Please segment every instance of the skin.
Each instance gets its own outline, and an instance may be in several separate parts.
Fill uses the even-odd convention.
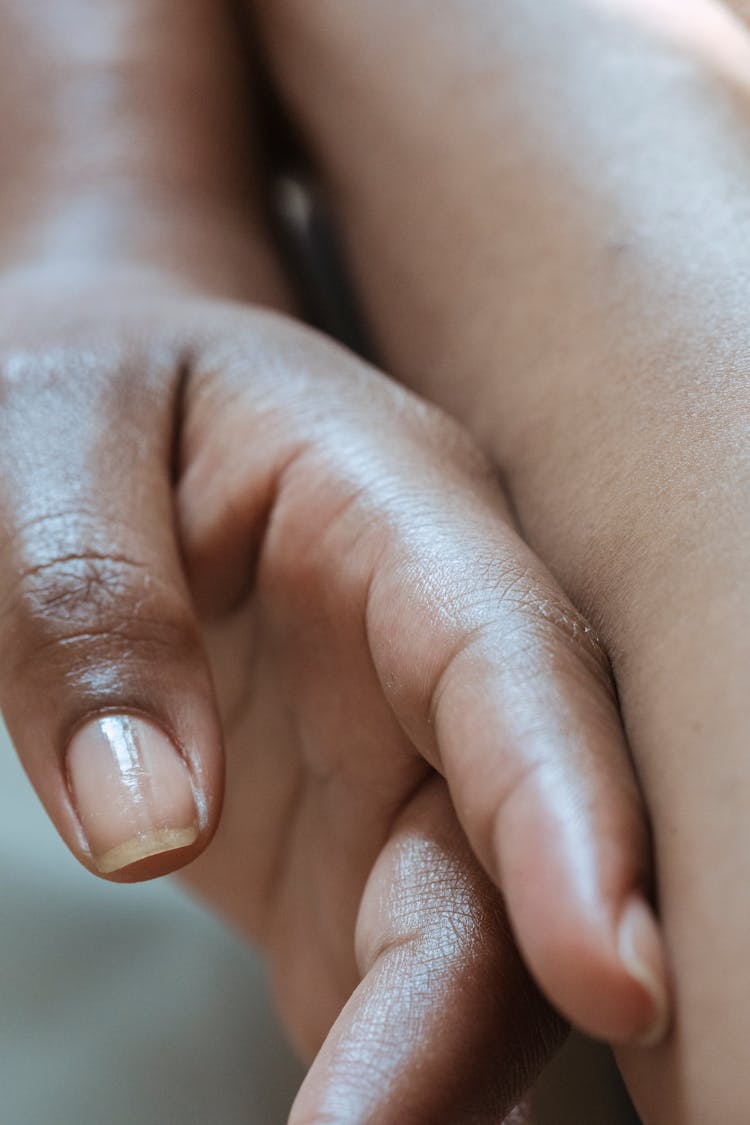
[[[206,805],[200,838],[188,849],[151,858],[112,877],[125,881],[162,874],[194,859],[185,879],[270,953],[281,1009],[302,1053],[317,1058],[291,1117],[294,1122],[496,1122],[516,1101],[562,1036],[562,1025],[528,979],[490,874],[505,892],[515,933],[537,977],[562,1008],[599,1033],[630,1040],[654,1018],[650,994],[621,963],[617,937],[626,907],[648,890],[648,849],[642,809],[627,759],[605,657],[589,626],[520,539],[493,470],[456,423],[323,339],[249,303],[289,309],[291,304],[263,228],[244,68],[233,25],[215,4],[158,2],[98,4],[68,0],[59,5],[4,4],[1,43],[7,44],[0,68],[4,150],[14,155],[0,211],[0,427],[3,455],[0,705],[29,776],[71,851],[92,868],[65,774],[65,745],[83,719],[106,710],[147,715],[180,744]],[[656,978],[664,974],[659,940],[649,914],[642,957]],[[220,819],[225,758],[230,783]]]
[[[746,780],[750,492],[748,341],[746,286],[750,154],[749,35],[728,6],[701,0],[654,3],[583,0],[356,4],[279,0],[254,6],[280,86],[323,169],[377,343],[391,370],[464,420],[502,469],[525,533],[575,601],[596,624],[612,661],[629,739],[654,824],[660,900],[677,994],[673,1035],[657,1053],[619,1056],[644,1122],[680,1125],[715,1120],[742,1125],[750,1099],[745,1062],[750,1023],[746,946],[750,907],[745,888],[749,800]]]
[[[589,706],[617,730],[612,699],[569,633],[496,592],[499,578],[551,601],[559,592],[511,530],[493,474],[455,424],[317,336],[267,313],[161,289],[144,296],[121,285],[115,306],[91,291],[46,301],[37,275],[26,347],[13,316],[16,357],[24,356],[23,379],[4,380],[3,444],[8,453],[2,558],[9,581],[2,614],[7,661],[0,682],[3,711],[27,771],[71,850],[89,868],[63,766],[67,737],[85,716],[107,709],[149,716],[180,741],[216,815],[221,801],[221,743],[210,739],[212,721],[220,728],[226,753],[227,791],[221,818],[193,848],[143,861],[112,876],[125,882],[157,875],[191,860],[183,880],[268,954],[281,1013],[299,1053],[313,1064],[290,1121],[497,1121],[512,1107],[566,1031],[533,985],[518,955],[502,902],[468,846],[442,780],[427,760],[464,738],[459,716],[433,723],[430,706],[439,684],[459,695],[475,687],[513,699],[538,662],[546,685],[522,717],[550,720],[547,692],[565,697],[554,718],[586,728]],[[177,482],[169,482],[178,382],[183,389]],[[623,771],[622,813],[638,817],[635,789]],[[41,405],[57,422],[35,430],[27,420]],[[101,433],[116,430],[129,438],[121,451],[110,438],[100,459]],[[181,543],[165,542],[163,529],[176,517]],[[472,662],[453,660],[481,632]],[[57,377],[63,353],[78,383]],[[412,636],[423,636],[424,650],[409,660]],[[444,526],[438,541],[411,528]],[[62,524],[56,513],[74,501],[80,506]],[[564,766],[582,799],[572,761]],[[75,424],[78,455],[66,448]]]

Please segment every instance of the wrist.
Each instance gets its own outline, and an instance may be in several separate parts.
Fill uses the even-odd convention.
[[[161,193],[161,197],[144,198],[126,188],[115,190],[105,188],[61,199],[54,191],[38,196],[34,214],[27,222],[7,229],[0,209],[0,278],[4,286],[20,284],[31,278],[45,284],[50,278],[62,278],[65,284],[84,287],[103,278],[122,279],[125,284],[141,278],[149,285],[176,288],[224,298],[282,302],[285,289],[270,237],[261,223],[257,207],[210,208],[174,193]]]
[[[24,269],[30,264],[96,271],[116,268],[160,271],[224,296],[243,296],[256,282],[252,265],[262,241],[258,216],[258,189],[245,62],[234,26],[222,6],[201,0],[105,0],[92,6],[88,0],[61,0],[53,6],[10,0],[0,10],[0,150],[5,170],[0,210],[0,270]]]

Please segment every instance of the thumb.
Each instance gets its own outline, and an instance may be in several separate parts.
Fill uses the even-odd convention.
[[[0,706],[24,767],[59,832],[74,854],[93,872],[124,881],[154,877],[181,866],[204,848],[217,822],[222,786],[222,759],[219,721],[174,532],[170,468],[179,368],[144,356],[90,348],[17,355],[0,370],[0,443],[3,486],[0,492]]]

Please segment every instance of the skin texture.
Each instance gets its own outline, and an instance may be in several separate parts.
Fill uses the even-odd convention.
[[[333,0],[312,7],[297,0],[278,0],[254,7],[281,87],[323,167],[381,355],[398,375],[463,418],[502,468],[525,532],[579,606],[594,620],[612,660],[629,738],[655,827],[660,905],[668,937],[677,997],[675,1031],[663,1049],[650,1054],[620,1054],[621,1065],[646,1123],[745,1122],[750,1099],[744,1062],[750,1027],[746,947],[750,902],[746,894],[748,597],[750,505],[747,277],[750,38],[728,7],[717,3],[556,2],[351,4]]]
[[[3,149],[16,155],[0,215],[0,417],[4,479],[0,557],[4,591],[0,701],[24,765],[64,840],[92,868],[67,782],[65,745],[86,717],[106,711],[149,717],[179,745],[204,806],[199,838],[181,851],[152,856],[111,876],[124,881],[162,874],[202,854],[185,878],[270,953],[286,1024],[309,1058],[335,1024],[293,1111],[293,1121],[496,1122],[522,1093],[563,1032],[521,965],[500,900],[464,838],[506,893],[512,921],[527,958],[549,992],[591,1029],[629,1040],[653,1020],[651,997],[619,960],[618,935],[626,907],[648,887],[648,851],[640,801],[627,762],[606,663],[591,630],[518,537],[494,473],[457,424],[310,332],[247,306],[250,299],[284,309],[290,302],[262,229],[243,66],[223,10],[204,2],[141,4],[60,3],[4,5],[2,42],[27,44],[2,58]],[[641,958],[655,977],[663,973],[658,937],[648,915]],[[219,827],[224,756],[230,781]],[[38,82],[51,115],[40,120]]]
[[[496,1120],[531,1079],[562,1033],[519,961],[500,900],[473,858],[431,760],[467,792],[488,753],[498,780],[494,825],[527,860],[520,883],[512,870],[505,881],[511,900],[522,905],[528,875],[544,878],[545,854],[532,858],[542,824],[554,834],[560,800],[617,815],[598,859],[604,872],[632,880],[631,847],[639,832],[637,794],[621,762],[600,757],[617,748],[617,715],[583,628],[570,630],[575,613],[513,533],[493,475],[456,425],[321,339],[281,319],[161,290],[147,300],[121,288],[116,305],[83,293],[72,326],[57,294],[46,304],[36,277],[34,317],[25,323],[36,348],[20,348],[19,317],[11,318],[24,379],[5,379],[4,444],[15,472],[4,502],[4,566],[17,577],[4,602],[7,661],[0,684],[4,713],[28,772],[70,848],[88,865],[66,783],[63,754],[69,730],[102,707],[149,716],[181,742],[214,810],[221,797],[212,744],[195,725],[215,721],[224,735],[229,775],[225,805],[216,836],[184,879],[270,955],[282,1014],[302,1054],[312,1059],[334,1020],[333,1038],[314,1067],[293,1120],[434,1120]],[[171,516],[166,504],[177,382],[182,388],[174,509],[188,580],[165,545],[151,557]],[[553,800],[523,782],[539,748],[535,730],[555,731],[548,762],[557,782]],[[59,442],[75,414],[81,463],[52,486],[52,470],[67,454]],[[125,880],[158,874],[201,850],[201,840],[185,855],[164,855],[115,874]],[[112,459],[114,428],[143,442],[144,453],[126,472]],[[81,505],[65,522],[65,552],[58,548],[59,518],[27,520],[30,499],[58,513],[61,500]],[[42,402],[59,423],[36,432],[22,420]],[[83,393],[63,378],[62,354],[78,377],[88,363]],[[618,987],[618,967],[604,964],[599,989]],[[466,715],[496,739],[476,739]],[[470,806],[466,824],[475,835],[482,824]],[[69,499],[70,480],[90,489]],[[582,950],[596,972],[597,947]],[[205,659],[219,692],[214,706]],[[107,458],[96,456],[107,431]]]

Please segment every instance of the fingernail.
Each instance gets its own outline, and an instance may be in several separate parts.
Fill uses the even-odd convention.
[[[651,1002],[650,1016],[645,1020],[643,1029],[637,1032],[630,1041],[632,1045],[645,1048],[658,1045],[666,1036],[670,1019],[665,960],[662,941],[656,919],[648,904],[639,896],[633,896],[622,914],[619,931],[619,952],[621,961],[627,971],[647,992]]]
[[[154,724],[130,715],[104,715],[86,724],[74,735],[67,752],[68,777],[74,803],[96,867],[101,873],[111,873],[146,858],[193,844],[198,834],[197,812],[187,764],[166,734]]]

